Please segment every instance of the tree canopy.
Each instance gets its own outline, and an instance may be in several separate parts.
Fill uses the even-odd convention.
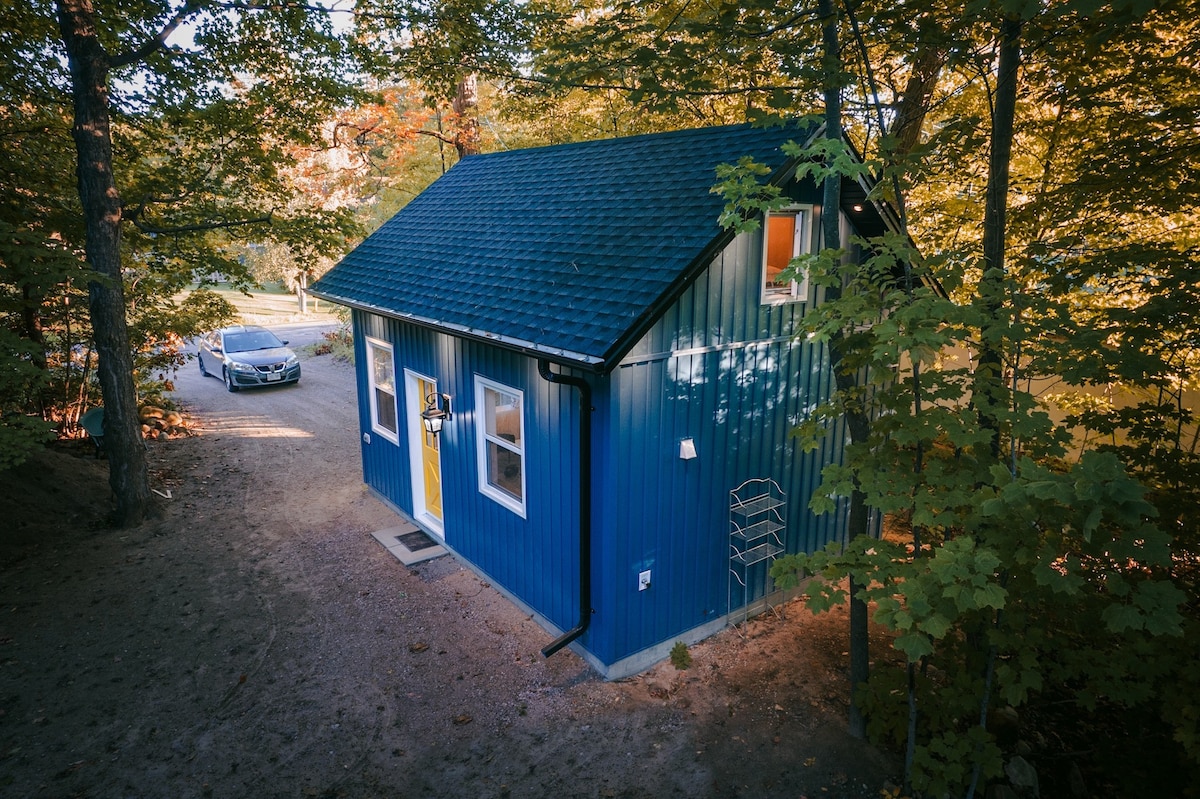
[[[98,386],[102,398],[119,522],[136,523],[147,510],[149,500],[136,411],[133,350],[148,351],[167,338],[189,335],[229,313],[202,293],[180,303],[174,298],[182,287],[224,278],[246,286],[246,273],[230,244],[245,237],[284,242],[302,254],[343,249],[356,227],[348,211],[310,203],[290,172],[301,152],[324,148],[320,125],[338,110],[365,99],[350,39],[334,30],[329,13],[300,3],[166,2],[123,3],[83,0],[6,4],[0,12],[0,34],[9,57],[0,73],[0,90],[6,99],[0,132],[5,140],[5,230],[3,308],[10,321],[4,356],[23,377],[5,385],[7,415],[2,434],[14,460],[28,446],[31,409],[61,429],[69,427]]]

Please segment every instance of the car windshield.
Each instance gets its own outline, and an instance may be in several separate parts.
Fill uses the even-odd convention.
[[[274,348],[283,346],[282,342],[272,333],[266,330],[227,334],[225,338],[225,352],[244,352],[248,351]]]

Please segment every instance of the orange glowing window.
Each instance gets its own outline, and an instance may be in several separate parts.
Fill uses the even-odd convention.
[[[810,208],[795,208],[768,214],[764,226],[764,245],[762,299],[763,304],[806,300],[808,293],[807,275],[798,275],[788,268],[790,263],[797,256],[810,252],[812,212]]]

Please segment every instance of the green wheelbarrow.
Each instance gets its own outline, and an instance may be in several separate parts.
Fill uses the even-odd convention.
[[[95,457],[99,458],[104,451],[103,442],[103,427],[104,411],[103,407],[94,407],[80,416],[79,425],[86,431],[96,448]]]

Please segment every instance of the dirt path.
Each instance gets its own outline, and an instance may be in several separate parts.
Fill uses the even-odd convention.
[[[604,684],[570,651],[545,659],[538,652],[551,636],[449,556],[409,569],[388,555],[369,535],[396,520],[361,484],[351,367],[327,358],[305,358],[299,386],[231,394],[190,367],[176,385],[197,436],[150,444],[154,487],[165,495],[162,518],[131,531],[100,529],[93,523],[107,494],[104,462],[76,453],[48,453],[21,470],[0,477],[0,681],[0,794],[9,797],[782,797],[878,797],[892,764],[844,735],[844,616],[813,619],[798,608],[752,624],[745,639],[732,630],[692,649],[693,666],[682,672],[666,663],[632,680]]]

